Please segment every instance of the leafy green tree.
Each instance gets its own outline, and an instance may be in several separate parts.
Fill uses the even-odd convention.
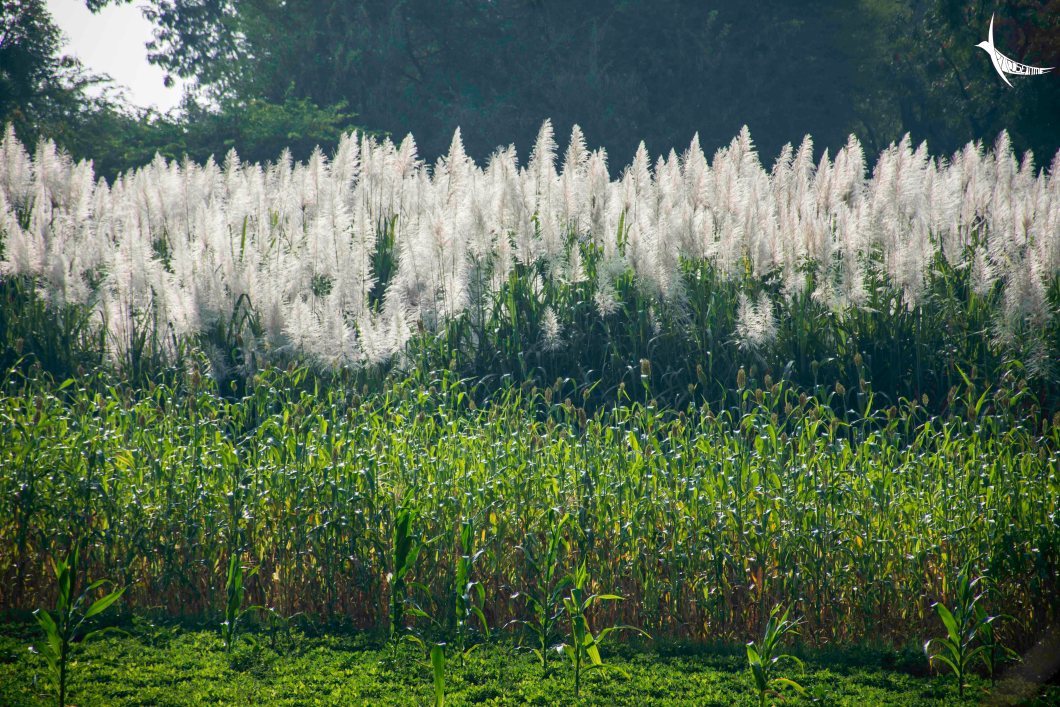
[[[561,133],[576,122],[614,155],[631,155],[642,138],[655,150],[684,147],[697,130],[708,147],[726,144],[745,122],[768,154],[809,131],[827,144],[842,145],[853,120],[853,107],[840,98],[859,80],[846,57],[837,57],[827,39],[844,30],[843,17],[820,0],[798,10],[778,1],[747,5],[733,0],[711,3],[671,0],[655,2],[506,2],[484,3],[359,0],[331,0],[310,5],[262,0],[235,3],[212,0],[188,3],[154,0],[147,13],[157,27],[153,59],[167,70],[193,80],[201,94],[214,100],[256,97],[276,104],[289,96],[307,98],[320,107],[346,102],[367,125],[401,135],[411,130],[427,157],[444,154],[455,126],[462,126],[469,152],[482,159],[499,144],[529,145],[544,118],[551,118]]]
[[[859,56],[860,72],[866,77],[858,96],[858,119],[855,127],[870,154],[910,131],[915,141],[926,140],[934,153],[950,153],[971,140],[981,139],[989,143],[1003,130],[1008,131],[1017,150],[1031,149],[1044,167],[1060,147],[1060,83],[1050,76],[1016,80],[1011,88],[997,76],[987,55],[975,46],[985,38],[993,14],[995,45],[1009,56],[1033,65],[1053,66],[1060,62],[1060,14],[1056,0],[1016,0],[995,5],[957,0],[900,3],[893,0],[861,0],[856,14],[874,16],[877,29],[876,48]]]
[[[873,155],[909,131],[915,143],[926,139],[934,154],[948,153],[977,138],[988,142],[1007,129],[1017,150],[1032,149],[1043,164],[1060,148],[1060,83],[1052,76],[1023,79],[1012,90],[997,78],[986,55],[974,46],[984,38],[991,13],[996,13],[995,38],[1012,56],[1046,66],[1060,61],[1060,19],[1055,0],[1010,0],[995,7],[964,0],[857,0],[853,3],[716,0],[608,0],[458,2],[454,0],[324,0],[308,4],[277,0],[150,0],[144,10],[155,26],[151,59],[171,74],[188,80],[194,95],[182,120],[127,126],[137,151],[200,158],[236,147],[241,155],[272,159],[288,144],[300,158],[318,141],[327,150],[353,121],[400,138],[412,131],[423,156],[432,159],[446,153],[454,128],[461,126],[468,153],[482,161],[497,146],[514,142],[525,155],[543,119],[550,118],[561,136],[578,122],[592,144],[606,148],[614,164],[625,164],[643,139],[652,153],[684,149],[695,132],[708,152],[724,145],[747,123],[766,162],[786,144],[812,133],[817,152],[839,149],[854,132]],[[86,0],[92,8],[125,0]]]
[[[95,159],[97,172],[113,177],[120,169],[142,159],[156,115],[147,111],[134,111],[121,108],[124,98],[120,92],[107,85],[108,77],[91,73],[75,58],[62,54],[62,35],[42,0],[0,0],[0,125],[12,124],[21,140],[31,147],[42,137],[53,139],[74,157]],[[104,91],[89,91],[103,85]]]
[[[71,108],[84,84],[84,78],[74,60],[60,56],[61,34],[48,12],[44,0],[0,0],[0,124],[12,123],[23,140],[31,142]]]

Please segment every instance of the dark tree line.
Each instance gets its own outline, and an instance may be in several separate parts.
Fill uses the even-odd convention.
[[[149,0],[147,12],[157,29],[152,58],[170,73],[191,80],[194,87],[182,117],[136,116],[110,128],[121,139],[71,138],[71,148],[109,162],[110,169],[147,160],[156,151],[201,159],[234,146],[247,159],[272,159],[288,145],[301,158],[316,144],[331,147],[343,129],[356,125],[400,138],[411,131],[428,160],[446,152],[454,128],[461,126],[468,151],[481,161],[497,146],[514,142],[524,155],[543,119],[551,118],[561,136],[574,123],[581,124],[593,146],[605,146],[615,167],[627,163],[641,139],[654,154],[683,149],[696,131],[707,150],[726,144],[747,123],[766,162],[785,144],[812,133],[819,150],[839,147],[853,131],[872,155],[907,132],[937,153],[949,153],[973,138],[991,141],[1006,128],[1018,149],[1032,149],[1044,165],[1060,147],[1060,74],[1021,79],[1010,89],[997,77],[987,55],[978,49],[994,11],[996,46],[1011,56],[1036,65],[1060,65],[1060,0],[1014,0],[996,4],[953,0],[809,0],[803,2],[720,0],[359,0]],[[88,0],[90,8],[115,0]],[[54,45],[42,52],[54,58]]]

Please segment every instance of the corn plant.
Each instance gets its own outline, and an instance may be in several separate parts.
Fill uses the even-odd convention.
[[[249,574],[245,573],[237,553],[233,552],[229,561],[226,576],[226,586],[225,619],[221,627],[225,651],[230,653],[238,636],[238,629],[239,625],[247,615],[263,608],[257,605],[243,608],[244,594],[244,579],[257,573],[257,567],[251,570]]]
[[[432,674],[435,707],[444,707],[445,699],[446,647],[445,642],[429,642],[413,634],[405,635],[405,639],[415,643],[421,647],[425,652],[428,660],[421,665],[430,669]]]
[[[462,664],[468,652],[474,648],[467,647],[472,620],[477,619],[484,637],[488,640],[491,633],[482,607],[485,605],[485,591],[482,584],[471,579],[471,572],[476,561],[484,554],[485,550],[474,551],[474,525],[469,519],[461,523],[459,535],[459,554],[456,561],[455,584],[456,595],[454,609],[455,635],[455,647]]]
[[[423,665],[431,670],[434,690],[434,701],[435,707],[442,707],[445,702],[446,643],[426,639],[415,632],[411,632],[403,636],[404,639],[416,644],[423,649],[427,658]],[[439,622],[433,617],[418,607],[411,606],[407,609],[413,614],[425,619],[436,629],[440,628]],[[397,641],[392,642],[396,649]]]
[[[985,584],[984,577],[971,578],[971,567],[969,563],[958,574],[952,610],[940,601],[933,605],[946,630],[945,636],[932,638],[925,642],[924,649],[931,662],[939,661],[949,668],[957,681],[959,694],[963,696],[969,670],[976,659],[990,661],[990,668],[992,672],[997,656],[1004,655],[994,637],[992,624],[997,617],[988,616],[980,603],[986,595],[986,591],[980,591],[980,585]],[[987,658],[986,654],[992,647],[996,652]],[[986,636],[991,644],[981,641]]]
[[[435,702],[434,703],[435,707],[444,707],[445,701],[445,655],[444,644],[436,644],[431,647],[430,656],[433,680]]]
[[[124,592],[124,587],[91,601],[91,595],[109,580],[90,581],[85,588],[78,591],[76,579],[79,552],[76,548],[68,558],[53,561],[57,593],[56,605],[52,613],[42,609],[35,610],[34,615],[45,636],[45,640],[40,649],[57,684],[57,704],[61,707],[66,706],[67,682],[71,651],[75,641],[84,640],[98,634],[99,630],[79,633],[85,621],[99,615],[118,600]]]
[[[1001,643],[996,634],[995,624],[1003,620],[1014,620],[1013,616],[1006,614],[988,615],[984,607],[976,605],[976,620],[979,625],[979,640],[984,648],[981,657],[992,685],[996,680],[996,672],[1001,665],[1006,662],[1018,662],[1022,660],[1019,654],[1015,651]]]
[[[416,520],[416,512],[406,504],[398,510],[394,522],[392,553],[392,571],[389,576],[391,593],[391,607],[390,636],[392,640],[399,637],[405,629],[405,617],[407,597],[407,575],[412,568],[423,546],[421,536],[413,530]]]
[[[806,692],[802,686],[789,678],[776,675],[776,671],[780,663],[784,661],[792,662],[803,669],[803,662],[795,656],[780,652],[780,643],[788,636],[797,633],[798,621],[793,621],[788,618],[790,609],[786,609],[781,615],[779,606],[775,606],[769,616],[761,643],[753,641],[747,644],[746,648],[749,666],[759,698],[760,706],[765,707],[769,694],[777,694],[778,687],[789,687],[800,693]]]
[[[283,615],[273,607],[264,607],[263,610],[268,620],[268,627],[270,647],[274,651],[278,649],[279,642],[278,640],[282,632],[283,636],[289,640],[291,636],[291,622],[295,619],[302,615],[302,612],[287,616]]]
[[[528,542],[519,546],[536,579],[536,585],[524,595],[533,618],[520,622],[532,631],[537,640],[537,647],[533,649],[539,659],[544,673],[548,673],[549,642],[562,608],[562,598],[564,590],[571,582],[570,576],[565,576],[557,581],[559,554],[564,541],[564,530],[570,518],[564,513],[561,517],[553,508],[546,513],[547,521],[545,547],[543,553]]]
[[[644,631],[631,626],[611,626],[594,633],[589,624],[587,613],[594,604],[603,601],[619,601],[623,598],[614,594],[586,594],[589,578],[584,560],[569,577],[570,594],[562,600],[569,624],[569,642],[557,647],[568,656],[574,669],[574,696],[577,701],[580,697],[581,678],[583,673],[608,667],[604,662],[599,647],[610,633],[620,630],[631,630],[650,638]]]

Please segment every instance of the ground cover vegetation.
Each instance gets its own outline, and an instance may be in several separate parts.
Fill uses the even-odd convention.
[[[30,156],[9,128],[0,146],[0,362],[0,607],[16,613],[36,609],[100,620],[113,595],[119,622],[156,612],[173,620],[210,621],[221,653],[233,656],[290,621],[339,622],[378,641],[352,659],[410,663],[381,681],[421,674],[422,694],[438,704],[470,673],[501,660],[563,678],[512,700],[605,699],[624,671],[651,682],[632,654],[613,661],[608,652],[621,642],[753,643],[737,654],[741,673],[705,672],[757,702],[857,694],[858,684],[827,688],[785,650],[920,647],[920,668],[952,669],[954,680],[899,681],[924,699],[975,699],[999,665],[1047,638],[1056,621],[1060,554],[1060,376],[1060,156],[1046,170],[1013,156],[1005,133],[989,151],[976,142],[945,159],[903,140],[881,152],[871,173],[858,140],[816,161],[808,138],[764,169],[746,129],[709,161],[695,138],[686,152],[651,160],[645,148],[612,180],[604,151],[590,151],[575,128],[562,159],[547,121],[524,168],[511,147],[497,151],[483,169],[467,156],[458,131],[446,156],[428,168],[414,144],[348,134],[330,159],[317,150],[307,162],[243,163],[233,151],[222,164],[156,161],[109,184],[44,140]],[[131,651],[149,633],[96,644]],[[37,669],[26,656],[10,662],[22,677]],[[224,669],[221,657],[199,656],[203,671]],[[60,634],[57,674],[71,656]],[[703,700],[731,701],[723,685]]]
[[[431,670],[422,664],[417,647],[405,642],[395,655],[378,639],[308,626],[274,634],[260,633],[257,643],[243,642],[231,655],[224,652],[217,630],[139,619],[119,634],[83,644],[77,668],[71,674],[72,702],[83,706],[139,704],[177,705],[198,704],[325,705],[371,704],[388,705],[434,704]],[[617,643],[609,647],[607,660],[623,671],[588,675],[583,686],[581,704],[734,705],[750,707],[760,704],[743,655],[729,647],[696,648],[677,645],[648,652]],[[863,650],[826,653],[802,652],[806,670],[794,673],[807,694],[786,693],[784,704],[883,705],[899,707],[979,704],[988,693],[1000,704],[1017,704],[1020,687],[1032,694],[1035,688],[1011,682],[991,688],[985,679],[973,676],[965,699],[959,698],[955,684],[925,675],[915,666],[916,652]],[[536,656],[501,645],[481,649],[464,665],[447,665],[445,698],[448,705],[572,704],[573,680],[560,670],[544,680]],[[0,700],[12,707],[46,705],[43,662],[24,647],[38,638],[26,625],[4,624],[0,632]],[[1057,696],[1055,685],[1028,704],[1046,705]]]

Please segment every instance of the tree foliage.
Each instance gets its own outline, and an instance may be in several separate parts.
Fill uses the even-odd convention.
[[[303,98],[318,106],[347,105],[365,125],[401,136],[412,131],[426,156],[443,154],[457,125],[469,136],[468,153],[482,159],[499,144],[528,145],[542,121],[550,117],[562,135],[574,122],[623,162],[642,138],[655,153],[682,147],[696,131],[707,149],[721,146],[746,123],[765,154],[775,154],[782,145],[812,131],[819,147],[839,148],[856,131],[872,154],[911,130],[914,140],[927,139],[934,150],[951,151],[973,139],[989,139],[1007,128],[1017,148],[1051,156],[1060,145],[1056,123],[1060,94],[1054,76],[1020,82],[1014,91],[997,80],[990,63],[974,45],[984,37],[993,7],[957,0],[861,0],[846,5],[818,0],[804,3],[670,0],[548,1],[329,0],[294,4],[279,0],[151,0],[147,12],[157,27],[152,57],[166,70],[194,81],[200,96],[274,103]],[[1017,0],[996,7],[998,46],[1031,63],[1057,64],[1060,30],[1057,0]]]
[[[31,143],[38,134],[51,136],[76,157],[94,157],[98,173],[112,178],[119,169],[146,163],[158,152],[168,157],[219,158],[233,146],[248,159],[275,159],[285,147],[304,160],[317,143],[330,153],[344,130],[362,126],[400,138],[411,131],[428,160],[444,154],[457,125],[468,136],[467,153],[482,161],[498,146],[514,142],[524,153],[546,117],[565,135],[575,122],[619,164],[625,163],[642,139],[654,154],[683,148],[697,131],[708,154],[748,124],[763,154],[778,154],[782,145],[812,132],[817,150],[837,151],[854,132],[873,155],[908,132],[936,153],[950,153],[973,139],[989,142],[1006,129],[1017,151],[1030,149],[1044,161],[1060,147],[1060,83],[1054,75],[1021,79],[1011,89],[997,77],[987,56],[977,48],[994,13],[997,47],[1026,63],[1049,66],[1060,64],[1060,0],[1010,0],[993,7],[967,0],[859,0],[843,4],[814,0],[805,3],[671,0],[499,0],[492,2],[445,0],[324,0],[306,4],[275,0],[148,0],[143,9],[156,28],[149,50],[152,61],[191,87],[181,113],[167,116],[124,108],[121,94],[90,99],[83,89],[99,80],[60,55],[61,39],[41,0],[4,0],[0,31],[0,117]],[[90,10],[128,0],[85,0]]]
[[[83,94],[83,89],[95,79],[86,74],[75,60],[60,56],[62,36],[47,10],[43,0],[0,0],[0,123],[12,123],[25,139],[34,140],[39,134],[54,134],[61,132],[64,121],[90,102]]]
[[[179,113],[167,114],[131,107],[123,91],[109,85],[110,77],[89,72],[75,57],[63,54],[63,36],[42,0],[0,0],[0,125],[11,123],[20,137],[30,148],[42,137],[53,139],[76,159],[92,159],[97,174],[112,181],[121,170],[149,163],[157,153],[170,159],[188,157],[201,163],[213,155],[219,159],[236,145],[244,158],[259,160],[276,159],[282,149],[289,149],[296,158],[306,159],[317,144],[332,150],[344,131],[355,127],[343,101],[333,101],[322,107],[289,91],[262,97],[232,92],[187,97]],[[187,19],[193,6],[181,2],[181,19]],[[105,3],[89,2],[89,8],[97,9]],[[193,57],[201,64],[209,57]]]

